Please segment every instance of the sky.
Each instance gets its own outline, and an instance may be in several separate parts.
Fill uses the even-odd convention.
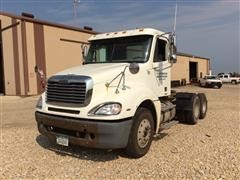
[[[100,32],[116,31],[120,30],[131,29],[138,27],[148,27],[157,29],[168,32],[173,30],[174,12],[176,0],[114,0],[79,0],[75,8],[76,12],[74,14],[73,0],[0,0],[0,10],[20,15],[22,11],[34,14],[36,18],[40,19],[79,27],[88,26],[92,27],[95,31]],[[177,26],[176,27],[178,51],[204,57],[210,58],[211,68],[214,73],[225,72],[240,72],[240,17],[240,0],[178,0]]]

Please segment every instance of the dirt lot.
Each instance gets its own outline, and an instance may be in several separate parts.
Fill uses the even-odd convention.
[[[38,97],[0,97],[1,136],[0,175],[0,179],[21,178],[67,178],[71,179],[80,178],[109,178],[132,178],[137,179],[141,178],[166,179],[239,179],[240,175],[240,85],[225,85],[220,89],[207,89],[189,86],[176,90],[197,91],[205,92],[208,98],[209,106],[207,117],[196,125],[192,126],[183,124],[177,124],[170,129],[162,132],[162,136],[154,141],[148,154],[140,159],[130,159],[122,155],[121,151],[117,150],[113,151],[88,149],[79,147],[62,147],[49,143],[47,139],[39,134],[36,128],[34,116],[34,107]]]

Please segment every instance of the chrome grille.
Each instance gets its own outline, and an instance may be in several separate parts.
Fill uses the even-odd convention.
[[[52,103],[56,104],[67,103],[73,104],[80,105],[82,106],[87,104],[89,100],[89,96],[90,96],[92,91],[92,87],[88,87],[86,86],[90,83],[86,83],[92,78],[84,76],[68,75],[57,75],[59,76],[54,76],[49,79],[48,81],[46,95],[47,103]]]

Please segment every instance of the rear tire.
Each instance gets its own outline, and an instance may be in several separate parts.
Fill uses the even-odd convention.
[[[233,84],[237,84],[237,82],[238,81],[234,80],[230,82]]]
[[[204,119],[207,113],[207,109],[208,107],[206,95],[203,93],[199,93],[198,95],[200,102],[200,112],[199,119]]]
[[[154,126],[153,117],[151,113],[148,109],[139,107],[136,112],[133,119],[133,124],[131,130],[130,136],[129,137],[128,144],[124,151],[125,151],[125,153],[131,157],[135,158],[139,158],[145,155],[148,151],[151,145],[153,137],[154,130]]]
[[[192,125],[197,123],[200,115],[200,109],[201,105],[200,104],[200,100],[197,94],[196,94],[192,97],[191,101],[191,105],[192,109],[190,110],[185,111],[185,119],[186,123],[191,124],[192,124]]]
[[[176,114],[177,118],[180,123],[186,123],[184,113],[185,115],[184,110],[176,110]]]

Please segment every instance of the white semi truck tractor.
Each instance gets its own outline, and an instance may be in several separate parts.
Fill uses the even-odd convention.
[[[128,30],[94,35],[89,39],[90,45],[88,52],[84,46],[83,51],[85,61],[82,65],[57,73],[48,79],[46,90],[41,96],[37,104],[35,113],[38,129],[40,133],[46,136],[55,143],[66,146],[73,144],[88,147],[106,149],[123,149],[125,153],[131,157],[138,158],[145,155],[148,151],[151,145],[153,138],[159,135],[162,130],[177,122],[181,122],[191,124],[196,124],[198,120],[205,117],[207,110],[207,100],[205,94],[199,93],[174,92],[171,88],[171,75],[170,70],[176,61],[176,56],[175,35],[172,33],[165,33],[156,29],[146,28]]]

